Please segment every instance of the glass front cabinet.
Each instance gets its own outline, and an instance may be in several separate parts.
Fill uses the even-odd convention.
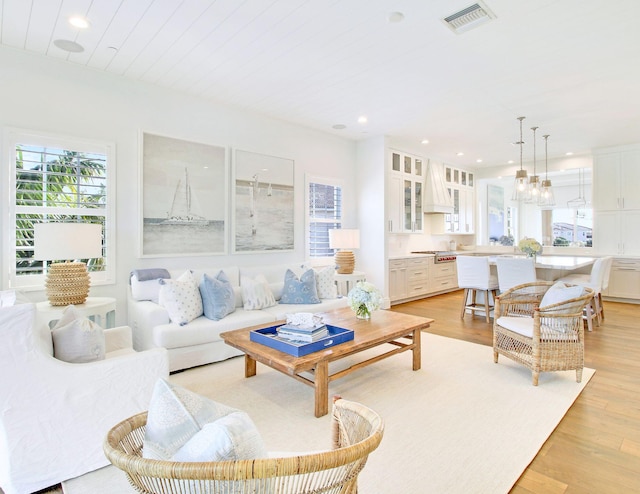
[[[387,209],[388,213],[388,230],[392,233],[422,233],[424,229],[423,200],[424,175],[425,171],[425,162],[423,158],[397,151],[391,151],[391,169],[388,175]]]
[[[453,199],[454,209],[453,213],[444,215],[444,229],[445,233],[469,234],[474,234],[475,197],[474,178],[473,172],[470,172],[445,165],[445,181],[447,186],[447,190]]]

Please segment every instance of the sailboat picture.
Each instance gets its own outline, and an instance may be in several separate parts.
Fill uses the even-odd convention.
[[[226,148],[145,133],[143,137],[142,212],[141,257],[225,254],[227,250],[228,171]]]
[[[176,187],[168,216],[161,224],[165,224],[182,225],[186,224],[207,226],[208,220],[195,211],[199,211],[189,180],[188,168],[184,168],[184,177],[180,179]]]
[[[238,150],[235,153],[233,182],[235,186],[233,206],[234,227],[233,238],[233,247],[235,252],[249,252],[294,250],[294,164],[292,160]]]

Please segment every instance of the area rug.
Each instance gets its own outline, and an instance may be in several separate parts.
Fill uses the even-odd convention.
[[[330,384],[330,393],[363,403],[377,411],[385,419],[385,433],[379,448],[370,455],[369,460],[359,479],[360,492],[364,494],[485,493],[505,493],[509,491],[595,372],[592,368],[584,370],[582,383],[575,383],[575,371],[540,374],[539,387],[532,386],[530,371],[502,357],[495,365],[491,347],[424,333],[422,343],[422,370],[411,371],[411,353],[398,355],[353,373]],[[249,412],[261,432],[270,451],[300,451],[321,449],[330,446],[330,417],[314,418],[313,389],[258,363],[258,376],[244,379],[244,362],[241,357],[225,361],[171,375],[170,380],[201,394]],[[63,483],[64,494],[133,494],[122,472],[111,466]]]

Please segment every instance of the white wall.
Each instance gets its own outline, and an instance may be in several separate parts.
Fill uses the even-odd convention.
[[[279,263],[304,259],[305,220],[304,177],[306,173],[342,179],[344,186],[344,224],[357,224],[356,179],[356,144],[352,141],[292,124],[141,83],[137,83],[67,63],[0,47],[0,126],[48,132],[76,137],[115,142],[117,162],[116,186],[117,198],[116,230],[117,240],[117,285],[92,287],[91,294],[95,296],[112,296],[117,298],[117,324],[126,323],[126,290],[128,274],[133,268],[162,266],[171,268]],[[282,157],[295,160],[295,252],[178,258],[143,258],[138,257],[139,211],[139,135],[140,131]],[[43,290],[27,294],[34,302],[46,299]],[[9,151],[2,149],[2,166],[6,168]],[[0,199],[4,205],[8,191],[3,183]],[[0,224],[4,236],[12,226]],[[1,278],[6,286],[6,275],[0,271]]]

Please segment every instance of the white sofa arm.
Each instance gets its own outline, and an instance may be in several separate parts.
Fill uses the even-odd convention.
[[[170,319],[167,310],[155,303],[150,301],[136,301],[129,295],[128,302],[128,324],[132,330],[133,342],[133,348],[139,351],[157,347],[153,339],[153,331],[154,327],[170,323]]]
[[[114,327],[116,328],[105,329],[104,332],[106,348],[105,349],[106,353],[124,349],[133,349],[132,329],[128,326]]]

